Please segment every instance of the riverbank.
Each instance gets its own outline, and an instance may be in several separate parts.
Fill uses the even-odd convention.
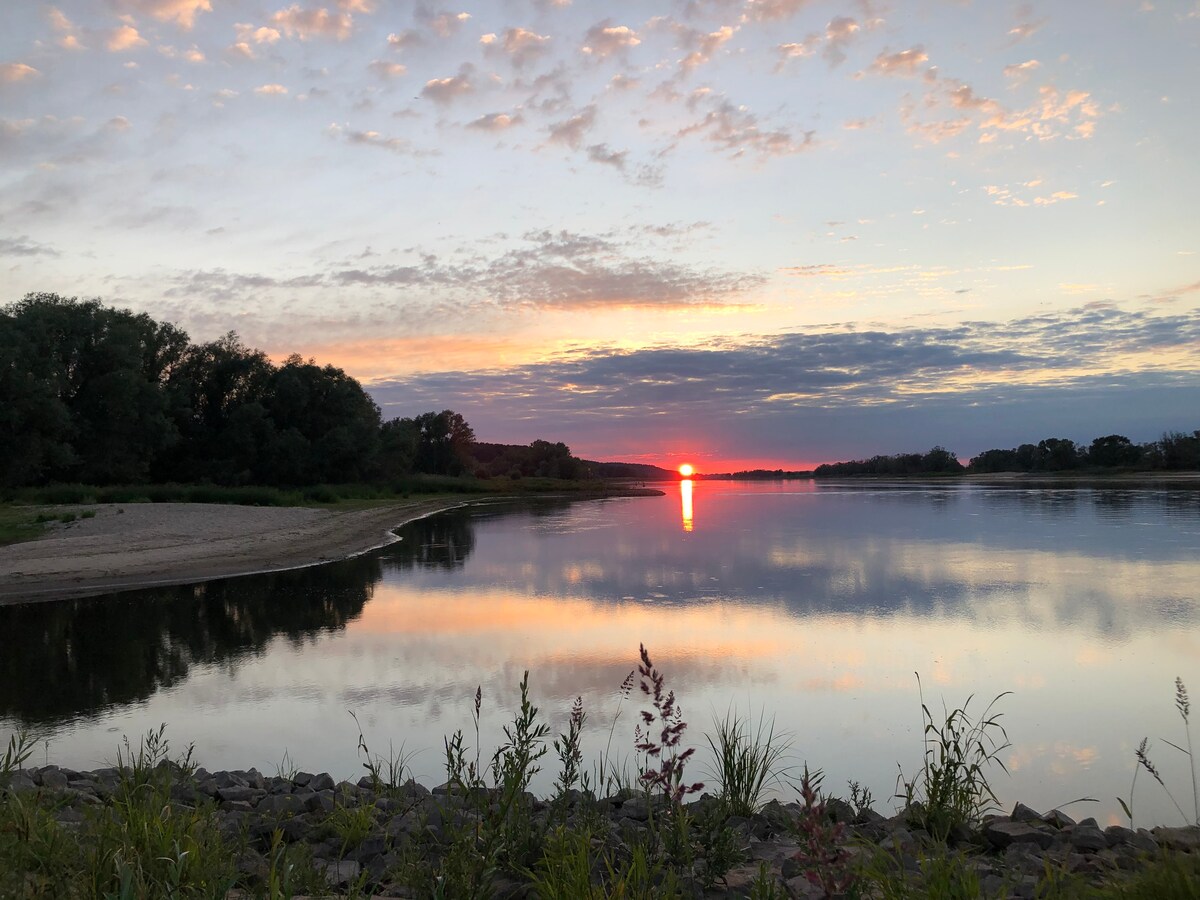
[[[0,547],[0,604],[81,597],[129,589],[191,583],[213,579],[316,565],[364,553],[396,541],[393,530],[414,520],[464,505],[506,499],[500,495],[445,495],[430,498],[343,507],[268,507],[194,503],[135,503],[53,507],[55,511],[77,515],[71,522],[55,522],[41,538]],[[573,492],[563,495],[575,499],[662,494],[658,491],[616,489],[596,492]]]
[[[152,892],[169,882],[210,898],[299,895],[514,898],[615,896],[677,898],[728,897],[824,898],[835,896],[1041,898],[1193,897],[1169,888],[1200,878],[1200,827],[1132,829],[1018,805],[1008,815],[990,816],[941,840],[922,829],[918,813],[903,811],[887,818],[870,808],[817,797],[785,803],[775,801],[740,815],[721,797],[707,795],[676,808],[642,790],[625,789],[604,797],[569,789],[546,801],[499,784],[492,789],[453,781],[431,789],[411,780],[391,780],[378,770],[354,783],[304,771],[265,776],[256,770],[210,772],[167,762],[144,746],[123,766],[81,773],[51,765],[9,772],[0,782],[0,820],[24,821],[24,845],[0,837],[0,857],[11,889],[16,878],[33,895],[71,890],[75,880],[127,883]]]

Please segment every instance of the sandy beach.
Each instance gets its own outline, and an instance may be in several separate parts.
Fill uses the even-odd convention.
[[[0,604],[91,595],[122,589],[186,583],[221,577],[301,567],[352,556],[387,544],[396,539],[391,530],[409,521],[462,504],[461,498],[407,501],[361,510],[170,503],[87,506],[97,515],[65,525],[54,525],[41,539],[0,547]]]

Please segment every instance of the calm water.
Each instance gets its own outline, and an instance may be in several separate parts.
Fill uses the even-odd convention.
[[[793,738],[792,762],[825,768],[827,787],[840,788],[851,778],[871,788],[880,811],[890,810],[898,765],[911,772],[922,753],[917,671],[928,703],[981,708],[998,693],[1012,745],[993,781],[1002,799],[1045,808],[1087,795],[1101,800],[1069,811],[1117,822],[1117,795],[1128,797],[1134,748],[1144,734],[1169,785],[1190,802],[1186,761],[1161,739],[1184,740],[1172,697],[1177,674],[1200,695],[1200,493],[1186,490],[1006,489],[965,486],[699,483],[690,491],[672,484],[663,498],[478,506],[413,524],[396,545],[364,557],[324,567],[75,601],[0,608],[0,736],[23,724],[49,743],[36,757],[83,769],[111,762],[121,735],[136,736],[164,721],[177,747],[191,742],[208,768],[255,766],[272,775],[286,750],[294,766],[348,776],[360,771],[354,711],[372,749],[417,751],[411,766],[427,785],[441,781],[442,736],[462,726],[474,742],[469,710],[477,684],[483,687],[482,742],[486,758],[514,707],[522,670],[531,670],[531,694],[558,733],[577,694],[588,712],[589,757],[611,743],[630,765],[638,697],[623,702],[617,692],[643,641],[677,693],[698,747],[714,715],[731,708],[765,714]],[[1155,783],[1141,777],[1134,804],[1140,820],[1177,824],[1179,818]],[[699,752],[694,773],[703,778],[707,754]]]

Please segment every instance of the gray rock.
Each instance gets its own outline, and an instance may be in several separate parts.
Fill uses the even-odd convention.
[[[1069,843],[1073,849],[1086,853],[1094,853],[1106,849],[1109,845],[1108,836],[1097,827],[1089,825],[1076,825],[1067,832]]]
[[[266,795],[258,803],[257,808],[259,812],[265,815],[297,815],[303,813],[306,808],[304,799],[294,794],[285,794],[281,795]]]
[[[1019,802],[1015,805],[1009,817],[1013,822],[1036,822],[1044,820],[1042,814]]]
[[[648,820],[650,813],[650,806],[644,797],[632,797],[620,805],[620,814],[624,817],[631,819],[638,822],[644,822]]]
[[[5,789],[15,795],[37,791],[38,786],[33,778],[23,772],[17,772],[12,774]]]
[[[1055,809],[1047,813],[1041,817],[1041,821],[1056,828],[1062,829],[1077,824],[1073,818],[1059,810]]]
[[[311,773],[303,772],[296,772],[292,779],[293,786],[301,787],[305,787],[309,786],[315,776]]]
[[[264,796],[264,792],[247,786],[233,785],[226,787],[217,788],[216,798],[222,802],[236,801],[247,802],[252,804],[258,801]]]
[[[219,771],[212,774],[211,779],[206,779],[206,782],[210,781],[216,789],[239,787],[247,787],[249,786],[246,780],[235,773],[227,771]]]
[[[1026,843],[1035,844],[1042,849],[1046,849],[1050,847],[1054,839],[1052,834],[1027,822],[1014,822],[1006,820],[993,820],[985,825],[983,829],[983,836],[991,845],[999,849],[1003,849],[1013,844],[1020,843]]]
[[[68,776],[56,766],[46,766],[40,770],[36,779],[42,786],[52,790],[60,790],[67,787],[69,782]]]
[[[334,861],[318,860],[314,860],[314,864],[318,869],[322,870],[328,884],[335,888],[345,886],[359,877],[361,869],[360,863],[350,860]]]
[[[311,790],[317,792],[328,790],[332,791],[335,787],[335,783],[332,777],[327,773],[322,773],[315,776],[311,777],[306,786]]]
[[[1159,850],[1159,846],[1158,842],[1148,829],[1139,828],[1129,840],[1130,845],[1141,852],[1149,854],[1157,854]]]
[[[1169,850],[1175,850],[1189,852],[1200,852],[1200,827],[1194,826],[1172,828],[1168,827],[1158,827],[1151,830],[1151,834],[1155,838],[1159,845]]]

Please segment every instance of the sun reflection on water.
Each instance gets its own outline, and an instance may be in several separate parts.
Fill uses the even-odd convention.
[[[693,483],[691,479],[683,479],[680,483],[683,531],[691,533],[694,529],[693,498]]]

